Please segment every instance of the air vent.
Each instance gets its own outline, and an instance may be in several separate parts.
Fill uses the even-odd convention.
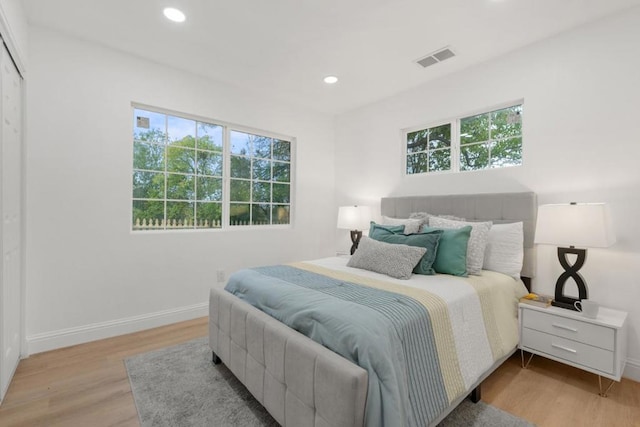
[[[432,56],[427,56],[429,57],[426,57],[417,61],[418,64],[425,68],[429,66],[433,65],[439,62],[436,58]]]
[[[422,58],[416,61],[415,62],[425,68],[455,56],[455,53],[449,48],[444,48],[437,51],[428,55],[428,56]]]

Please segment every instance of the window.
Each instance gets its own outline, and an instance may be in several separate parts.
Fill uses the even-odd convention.
[[[291,207],[291,140],[267,136],[265,132],[248,132],[241,127],[175,115],[149,109],[134,108],[132,216],[132,230],[202,229],[289,224]]]
[[[411,174],[434,171],[445,171],[451,169],[451,123],[439,126],[420,130],[413,132],[407,134],[407,174]]]
[[[430,127],[405,132],[406,150],[406,175],[444,171],[465,171],[522,165],[522,103],[504,108],[471,116],[456,119]]]
[[[290,142],[232,130],[231,137],[230,224],[235,225],[256,224],[260,225],[269,224],[288,224],[290,212],[290,163],[291,159]]]

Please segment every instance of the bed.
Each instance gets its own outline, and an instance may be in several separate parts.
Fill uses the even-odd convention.
[[[510,322],[500,320],[476,302],[482,299],[493,299],[482,292],[469,296],[469,289],[486,289],[489,284],[506,281],[499,273],[487,272],[465,279],[443,275],[423,276],[411,285],[374,273],[346,267],[346,258],[331,258],[312,262],[242,271],[234,275],[235,295],[217,287],[212,288],[210,298],[210,344],[215,362],[219,358],[282,426],[345,426],[384,425],[401,425],[436,425],[472,391],[479,397],[479,384],[516,350],[517,342],[516,296],[512,297],[512,306],[497,310],[496,301],[490,311],[512,312]],[[317,325],[304,321],[303,311],[310,320],[327,314],[319,309],[325,296],[311,304],[313,310],[294,308],[299,290],[288,286],[297,280],[301,283],[320,281],[323,292],[355,292],[350,283],[364,282],[374,295],[363,297],[359,294],[345,298],[383,299],[386,311],[394,305],[410,304],[401,297],[388,298],[387,291],[396,292],[401,285],[413,297],[423,283],[438,278],[436,300],[450,300],[454,308],[449,308],[450,323],[464,324],[466,328],[445,336],[435,314],[428,314],[433,320],[428,341],[437,342],[434,352],[441,352],[425,359],[429,347],[420,347],[419,351],[396,351],[398,345],[406,346],[405,334],[394,346],[384,344],[393,337],[378,339],[370,337],[354,344],[342,357],[327,347],[342,351],[339,347],[353,338],[333,338],[333,332],[319,331]],[[381,202],[382,215],[405,219],[412,212],[453,215],[473,221],[491,220],[494,224],[522,222],[525,248],[522,276],[533,277],[535,257],[532,250],[533,232],[537,202],[534,193],[506,193],[469,195],[384,198]],[[273,298],[269,295],[245,294],[260,274],[283,288],[285,297]],[[402,363],[378,363],[376,357],[363,364],[365,346],[381,352],[379,358],[402,353]],[[357,309],[334,305],[335,317],[345,312],[349,317],[339,323],[346,329],[361,320]],[[434,401],[423,407],[402,409],[402,405],[416,396]],[[433,378],[441,382],[444,387],[413,389],[429,382],[419,378]],[[384,378],[406,375],[396,391]],[[439,360],[441,373],[433,373],[419,364],[428,365],[434,360]],[[473,314],[485,318],[482,322],[458,320]],[[295,330],[275,319],[293,320]],[[458,353],[445,353],[446,343],[458,349]],[[465,362],[448,364],[453,357]],[[452,295],[457,288],[465,298]],[[495,336],[506,336],[506,340],[498,342]],[[421,357],[412,358],[405,355],[415,353]],[[297,331],[309,333],[315,341]],[[407,399],[408,388],[412,398]],[[482,323],[483,333],[477,323]],[[362,367],[347,359],[357,361]],[[478,336],[488,337],[479,341]]]

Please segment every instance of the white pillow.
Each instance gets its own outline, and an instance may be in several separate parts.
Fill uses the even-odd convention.
[[[484,257],[484,269],[500,272],[513,277],[519,280],[523,264],[524,251],[523,222],[516,222],[507,224],[494,224],[489,231],[489,237]]]
[[[490,230],[492,226],[492,222],[475,222],[459,221],[433,216],[429,218],[429,226],[432,227],[454,229],[460,228],[466,226],[473,226],[467,247],[467,274],[479,275],[483,268],[485,249],[487,245]]]
[[[404,225],[404,234],[410,234],[419,233],[422,225],[422,220],[418,219],[402,219],[382,216],[382,221],[379,225],[393,225],[391,226]]]

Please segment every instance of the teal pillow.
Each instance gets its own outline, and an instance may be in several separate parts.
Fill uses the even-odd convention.
[[[394,234],[404,234],[404,225],[383,225],[377,224],[371,220],[370,227],[368,237],[378,240],[375,236],[378,235],[388,235],[389,233]]]
[[[441,229],[424,226],[422,232],[429,232],[439,230],[443,231],[438,245],[438,249],[433,267],[436,272],[458,276],[467,276],[466,263],[467,247],[472,228],[471,225],[456,229]]]
[[[394,244],[402,244],[417,247],[422,247],[427,250],[418,263],[414,268],[413,273],[425,275],[431,275],[435,274],[433,267],[434,260],[435,260],[438,248],[438,243],[444,230],[435,230],[430,232],[410,234],[408,235],[400,234],[403,230],[395,232],[391,230],[398,226],[381,226],[373,223],[371,226],[369,237],[382,242]]]

